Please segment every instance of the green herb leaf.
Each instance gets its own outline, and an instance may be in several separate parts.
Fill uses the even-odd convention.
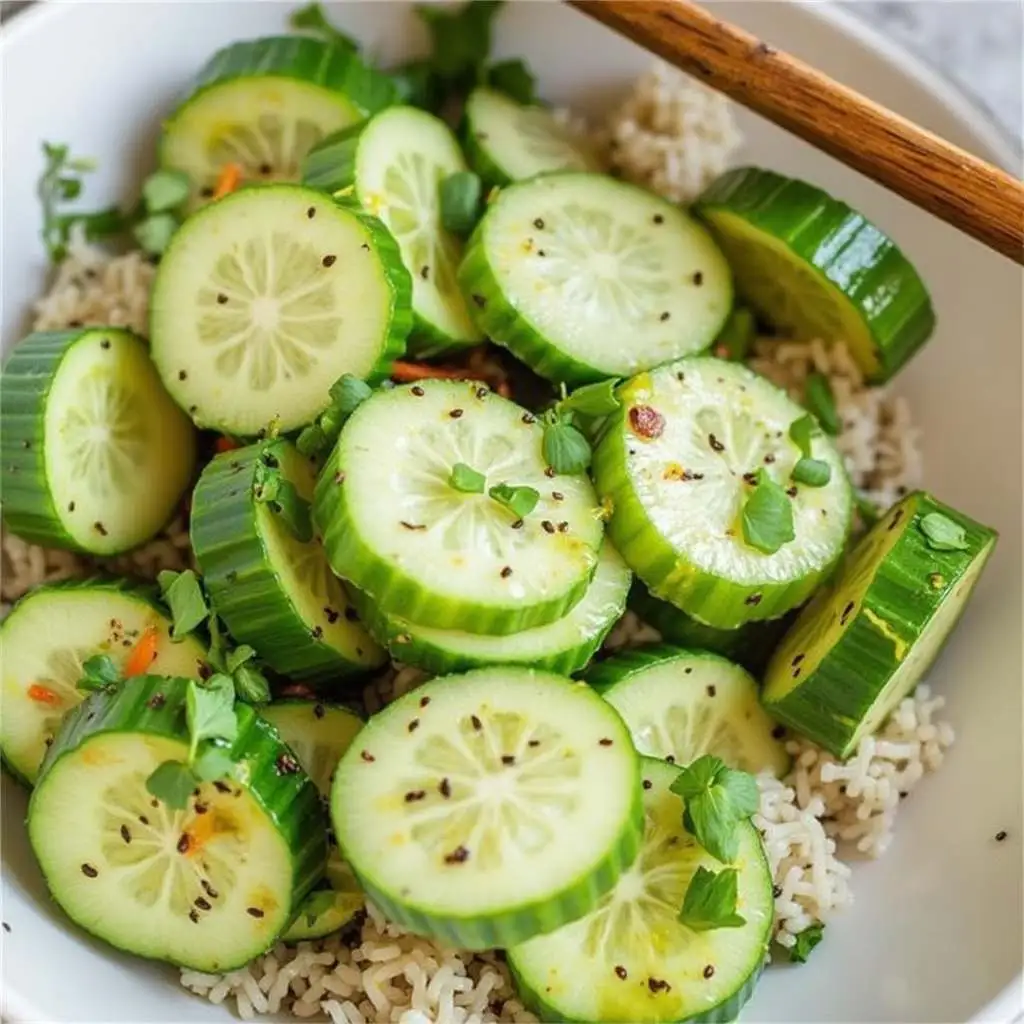
[[[131,229],[134,237],[144,251],[151,255],[158,256],[164,253],[179,225],[177,218],[172,213],[159,213],[148,217],[137,224]]]
[[[536,79],[523,60],[513,59],[497,63],[491,66],[487,73],[487,82],[490,86],[522,104],[526,105],[536,103]]]
[[[236,697],[245,703],[256,706],[269,703],[272,697],[270,685],[264,674],[253,665],[245,663],[238,666],[232,674]]]
[[[734,308],[716,339],[714,348],[715,354],[730,361],[743,362],[749,355],[756,337],[756,324],[754,316],[750,310],[741,306]]]
[[[457,79],[480,80],[482,68],[491,50],[493,19],[503,5],[503,0],[470,0],[470,2],[455,10],[439,5],[419,5],[414,9],[426,25],[432,39],[432,64],[437,74],[450,81]]]
[[[336,901],[336,892],[332,889],[322,889],[309,894],[303,902],[302,906],[307,927],[311,927],[320,916],[334,908]]]
[[[253,478],[253,496],[256,501],[266,505],[282,522],[295,539],[302,543],[307,543],[313,538],[311,503],[301,496],[293,484],[282,476],[277,458],[273,453],[274,445],[267,445],[257,461]]]
[[[210,639],[207,655],[207,662],[219,673],[227,673],[227,656],[228,652],[227,635],[216,613],[211,613],[207,623]]]
[[[205,621],[209,613],[209,608],[197,575],[191,569],[180,572],[165,570],[158,573],[158,581],[163,597],[171,612],[173,623],[171,634],[173,642],[181,642],[190,633]]]
[[[791,502],[782,487],[774,481],[762,467],[757,474],[757,484],[744,504],[741,517],[744,540],[749,546],[768,554],[774,553],[795,538],[794,520]]]
[[[920,528],[930,548],[941,551],[962,551],[968,549],[965,528],[943,514],[934,512],[926,515],[920,521]]]
[[[805,405],[816,418],[824,431],[833,436],[837,436],[841,430],[841,423],[836,408],[834,396],[829,379],[819,372],[809,374],[805,382]]]
[[[522,519],[529,515],[537,505],[540,496],[538,491],[531,487],[525,486],[512,486],[506,483],[501,483],[490,488],[488,494],[495,501],[507,509],[518,519]]]
[[[237,721],[234,710],[234,683],[228,675],[215,674],[204,685],[190,680],[186,694],[186,716],[190,737],[189,761],[193,763],[199,743],[207,739],[221,739],[233,741],[237,734]]]
[[[792,472],[792,480],[798,483],[813,487],[821,487],[827,485],[831,478],[831,465],[823,460],[803,457],[795,465]]]
[[[864,526],[870,528],[880,519],[882,510],[873,502],[860,492],[856,492],[854,500],[857,512]]]
[[[292,28],[298,30],[305,30],[342,50],[346,52],[358,52],[359,44],[351,37],[337,29],[329,23],[320,4],[315,2],[296,10],[291,15],[289,23]]]
[[[255,649],[248,645],[243,644],[238,646],[226,656],[226,668],[229,673],[233,673],[247,662],[253,659],[256,655]]]
[[[83,675],[77,684],[77,688],[84,691],[93,691],[117,684],[122,680],[121,671],[108,655],[94,655],[84,661],[82,667]]]
[[[738,823],[750,817],[759,806],[759,793],[756,781],[749,773],[729,768],[719,759],[711,755],[704,755],[682,770],[670,787],[671,791],[682,797],[685,802],[683,824],[703,848],[725,864],[735,859],[738,847]]]
[[[147,177],[142,188],[142,196],[146,210],[150,215],[174,211],[188,199],[191,189],[190,179],[184,172],[173,170],[160,170]]]
[[[296,446],[299,453],[307,457],[315,457],[324,453],[330,443],[326,433],[322,426],[317,422],[304,427],[296,439]]]
[[[347,373],[337,379],[331,386],[329,392],[333,404],[343,416],[350,416],[360,404],[371,396],[373,392],[371,387],[364,381],[355,375]]]
[[[211,782],[225,778],[234,777],[235,764],[225,747],[217,745],[209,741],[203,745],[194,761],[193,768],[194,775],[202,782]]]
[[[482,186],[481,179],[471,171],[460,171],[448,176],[441,181],[439,188],[440,211],[442,223],[445,229],[459,236],[465,236],[470,233],[478,220],[480,213]]]
[[[796,935],[794,944],[789,951],[791,961],[799,963],[805,963],[813,949],[822,941],[825,925],[817,922]]]
[[[808,458],[812,457],[812,440],[818,429],[816,420],[808,413],[791,422],[788,433],[790,438],[797,446],[804,457]]]
[[[723,928],[742,927],[747,921],[736,913],[738,886],[738,871],[733,868],[727,868],[715,873],[699,865],[688,885],[679,919],[681,923],[695,931],[701,932]]]
[[[484,493],[486,485],[486,476],[462,462],[454,464],[449,480],[449,484],[452,488],[463,493]]]
[[[200,781],[189,765],[177,760],[169,760],[161,763],[148,777],[145,784],[148,792],[173,810],[182,810],[186,807],[190,796]]]
[[[557,416],[553,422],[545,422],[542,443],[542,454],[547,464],[558,474],[570,475],[583,473],[590,464],[592,457],[592,449],[590,443],[581,431],[572,424],[569,417]]]
[[[398,104],[415,106],[428,111],[436,110],[441,105],[443,90],[430,60],[415,60],[400,66],[390,72],[390,76],[396,87]]]
[[[557,404],[558,413],[575,413],[590,417],[601,417],[613,414],[620,408],[621,402],[616,393],[616,388],[620,381],[617,377],[578,388]]]

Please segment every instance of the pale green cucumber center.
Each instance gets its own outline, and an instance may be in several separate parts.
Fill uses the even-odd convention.
[[[875,345],[863,317],[842,293],[841,286],[829,281],[822,272],[794,252],[781,240],[758,230],[742,218],[719,209],[708,209],[704,215],[714,227],[717,240],[729,260],[741,298],[781,333],[803,340],[844,341],[867,376],[873,375],[879,368]]]
[[[627,465],[632,485],[652,525],[694,568],[743,585],[797,580],[828,565],[841,553],[850,516],[849,483],[838,451],[822,434],[813,438],[811,453],[831,466],[831,479],[824,487],[795,486],[789,478],[801,452],[788,436],[789,426],[806,413],[780,390],[742,366],[711,359],[693,359],[638,376],[621,392],[626,410],[622,428]],[[764,553],[744,542],[741,513],[762,470],[790,494],[796,538],[772,554]],[[656,429],[644,428],[644,419],[652,420],[651,410],[661,418]]]
[[[484,242],[488,260],[506,300],[544,338],[565,353],[610,374],[627,374],[707,347],[727,315],[732,301],[729,268],[704,229],[682,211],[654,196],[599,175],[566,174],[540,178],[506,190],[485,220]]]

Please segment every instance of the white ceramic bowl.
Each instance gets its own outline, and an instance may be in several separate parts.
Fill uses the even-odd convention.
[[[1021,462],[1021,277],[1014,266],[774,127],[744,116],[750,160],[821,183],[849,201],[895,236],[931,286],[940,322],[937,336],[898,380],[923,426],[928,485],[943,498],[1002,531],[1000,546],[931,681],[947,698],[959,739],[942,772],[928,779],[901,810],[895,844],[883,860],[855,869],[856,906],[836,919],[810,965],[770,969],[744,1017],[749,1021],[918,1021],[1011,1020],[1020,1009],[1022,950]],[[17,17],[0,38],[3,95],[2,212],[2,336],[5,349],[16,341],[47,276],[33,186],[40,167],[39,140],[68,141],[75,153],[95,155],[102,162],[88,195],[101,203],[128,195],[151,161],[158,122],[209,54],[228,41],[283,30],[288,8],[280,3],[214,3],[142,2],[50,4]],[[178,988],[175,971],[115,953],[72,928],[48,899],[22,830],[26,795],[3,778],[3,920],[3,1014],[10,1021],[80,1022],[225,1020],[229,1015]],[[1009,163],[1013,156],[975,110],[936,76],[859,24],[821,7],[738,1],[723,6],[724,14],[941,134],[990,159]],[[646,64],[646,54],[561,4],[519,2],[503,13],[497,40],[502,54],[527,56],[548,98],[594,110],[615,97]],[[405,2],[336,4],[331,15],[385,62],[405,57],[426,43]],[[999,829],[1010,833],[1003,844],[992,839]]]

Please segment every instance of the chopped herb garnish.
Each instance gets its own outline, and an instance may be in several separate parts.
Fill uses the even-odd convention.
[[[208,742],[201,747],[193,765],[194,774],[201,781],[210,782],[230,777],[234,770],[234,763],[224,747]]]
[[[831,468],[830,464],[822,460],[804,457],[796,463],[792,472],[792,480],[798,483],[813,487],[821,487],[827,485],[831,478]]]
[[[793,962],[805,963],[813,949],[822,941],[825,925],[817,922],[796,935],[794,944],[790,949],[790,958]]]
[[[186,716],[190,737],[189,761],[194,763],[199,743],[207,739],[220,739],[233,741],[237,734],[237,721],[234,710],[234,687],[231,677],[218,673],[210,678],[205,684],[190,680],[186,694]]]
[[[359,51],[359,45],[353,38],[342,32],[329,23],[320,4],[314,2],[294,11],[291,15],[289,21],[290,27],[297,30],[304,30],[343,51],[350,53]]]
[[[491,66],[487,73],[487,84],[522,104],[533,104],[536,100],[536,78],[522,59],[513,59],[500,62]]]
[[[825,432],[833,436],[840,434],[841,425],[836,408],[834,396],[829,379],[819,372],[813,372],[806,378],[804,391],[805,399],[804,404],[815,417]]]
[[[715,873],[699,865],[687,888],[678,920],[692,930],[701,932],[724,928],[742,927],[747,921],[736,912],[738,888],[738,871],[734,868],[725,868]]]
[[[142,196],[147,212],[151,215],[173,212],[188,199],[192,185],[187,175],[180,171],[172,170],[159,170],[148,177],[143,184]]]
[[[757,470],[757,485],[747,498],[742,511],[742,525],[744,541],[750,546],[767,554],[772,554],[795,538],[793,510],[785,491],[762,467]]]
[[[123,675],[109,655],[94,655],[85,660],[82,666],[83,675],[76,685],[78,689],[86,691],[93,691],[117,684],[121,681]]]
[[[373,392],[371,387],[359,378],[351,374],[342,374],[329,389],[330,403],[319,415],[316,420],[301,431],[296,441],[296,446],[301,454],[307,457],[319,457],[325,455],[333,446],[345,421]]]
[[[561,415],[552,410],[545,414],[543,422],[542,454],[547,464],[555,473],[571,475],[584,473],[592,460],[592,449],[590,443],[582,432],[573,425],[571,415]]]
[[[539,500],[540,495],[536,489],[526,486],[514,486],[504,483],[490,487],[488,494],[493,500],[507,509],[518,519],[523,519],[533,511]]]
[[[444,178],[439,185],[439,195],[441,220],[445,229],[462,237],[470,233],[479,218],[481,207],[482,184],[480,179],[475,173],[468,171],[459,171]]]
[[[616,387],[620,382],[618,377],[579,387],[556,404],[560,413],[571,412],[590,417],[601,417],[613,414],[620,408],[621,402],[616,392]]]
[[[968,549],[966,534],[965,528],[943,514],[934,512],[926,515],[920,520],[920,528],[930,548],[941,551],[963,551]]]
[[[811,415],[805,414],[797,419],[790,425],[788,433],[790,438],[798,447],[803,457],[812,458],[812,440],[818,429],[817,423]]]
[[[242,701],[254,705],[266,704],[270,701],[272,696],[269,683],[261,671],[250,664],[246,663],[239,666],[231,673],[237,698]]]
[[[169,760],[161,763],[148,777],[145,784],[148,792],[174,810],[181,810],[186,807],[190,796],[197,784],[197,778],[191,767],[183,761]]]
[[[310,502],[300,496],[294,485],[281,474],[279,461],[273,453],[276,446],[272,443],[264,447],[261,455],[256,461],[253,479],[253,495],[256,501],[266,505],[282,522],[295,539],[303,543],[309,542],[313,536]]]
[[[329,393],[333,404],[343,416],[350,416],[360,404],[372,395],[372,388],[364,381],[354,375],[346,373],[337,379],[331,386]]]
[[[442,96],[442,88],[430,60],[415,60],[400,66],[389,73],[397,92],[397,102],[418,107],[425,110],[435,110],[440,107]]]
[[[159,213],[144,218],[132,227],[133,236],[143,250],[150,255],[158,256],[164,253],[179,225],[177,218],[172,213]]]
[[[460,461],[453,466],[449,481],[451,487],[461,492],[480,494],[484,493],[486,485],[486,476]]]
[[[718,335],[714,348],[715,354],[730,361],[741,362],[746,360],[752,348],[756,335],[756,325],[754,316],[748,308],[742,307],[735,307]]]
[[[165,570],[158,573],[158,581],[165,601],[170,609],[173,621],[171,636],[173,642],[180,642],[207,619],[210,611],[197,575],[191,569],[180,572]]]

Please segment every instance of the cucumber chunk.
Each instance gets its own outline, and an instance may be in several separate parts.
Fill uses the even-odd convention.
[[[154,659],[146,668],[155,674],[198,678],[205,667],[205,649],[189,635],[176,644],[170,638],[170,623],[156,607],[147,591],[118,583],[56,583],[35,589],[21,599],[0,626],[0,661],[3,679],[0,694],[0,746],[5,764],[25,783],[34,785],[47,748],[52,744],[64,715],[88,695],[76,687],[83,674],[83,661],[94,655],[108,655],[123,672],[139,640],[153,632],[156,640]]]
[[[161,165],[185,172],[192,182],[191,208],[212,197],[219,172],[227,163],[238,165],[246,182],[298,181],[302,158],[326,135],[354,123],[395,101],[395,88],[389,77],[364,65],[356,53],[342,51],[323,42],[295,35],[237,42],[217,52],[200,72],[191,95],[165,123],[160,146]]]
[[[852,492],[842,461],[831,441],[820,434],[812,439],[812,455],[830,466],[830,481],[821,487],[797,486],[789,479],[801,451],[788,435],[791,424],[806,414],[785,393],[740,364],[703,357],[685,359],[636,377],[618,389],[623,407],[610,421],[594,454],[593,474],[598,493],[612,508],[608,533],[625,560],[656,597],[671,602],[701,623],[730,630],[752,620],[777,618],[804,602],[833,568],[842,553],[852,518]],[[741,516],[760,469],[788,491],[793,515],[795,538],[770,555],[745,543]]]
[[[693,209],[707,223],[731,264],[739,296],[779,331],[801,339],[845,342],[868,381],[888,381],[924,344],[934,331],[935,317],[928,291],[915,269],[886,235],[855,211],[813,185],[750,166],[729,171],[709,186]]]
[[[423,626],[504,635],[551,623],[566,614],[583,595],[594,572],[603,533],[591,484],[584,476],[549,477],[542,453],[542,428],[526,410],[471,381],[424,380],[419,384],[379,391],[363,403],[348,420],[317,485],[313,515],[334,572],[363,591],[385,614],[397,614]],[[522,517],[494,500],[487,491],[499,484],[533,488],[539,496],[535,509]],[[485,477],[483,493],[467,493],[450,484],[453,468],[461,462]]]
[[[502,186],[546,172],[559,171],[600,171],[600,165],[594,154],[589,151],[560,124],[552,112],[543,106],[521,103],[494,89],[479,87],[471,92],[465,103],[463,137],[467,158],[472,168],[484,181],[493,186]]]
[[[586,685],[530,669],[503,667],[434,679],[393,703],[373,718],[339,763],[332,792],[332,820],[341,849],[371,900],[391,920],[458,949],[502,948],[556,928],[591,911],[637,854],[642,824],[638,759],[621,718]]]
[[[328,404],[330,385],[344,373],[373,380],[387,377],[393,359],[402,353],[410,325],[409,300],[410,282],[393,240],[378,221],[309,189],[284,184],[242,189],[197,213],[175,234],[157,270],[151,305],[151,353],[167,389],[198,425],[231,435],[252,436],[275,420],[283,432],[305,425]]]
[[[668,759],[685,766],[705,754],[713,754],[732,767],[755,773],[768,770],[780,777],[787,772],[790,760],[781,737],[783,733],[759,704],[757,683],[745,670],[722,657],[706,651],[687,650],[666,645],[655,645],[618,654],[593,666],[584,678],[616,709],[628,726],[639,753]]]
[[[0,466],[4,521],[13,532],[36,544],[102,555],[122,553],[152,538],[169,521],[194,472],[196,445],[193,427],[165,393],[142,340],[123,328],[92,327],[70,331],[33,333],[24,339],[8,358],[0,378]]]
[[[474,324],[455,277],[462,255],[462,241],[442,227],[439,188],[444,179],[467,168],[456,138],[444,122],[423,110],[401,106],[390,108],[371,119],[327,139],[311,153],[304,166],[304,183],[332,192],[352,186],[365,211],[381,219],[397,240],[405,266],[412,278],[412,304],[415,320],[410,346],[420,356],[483,342],[483,336]]]
[[[272,461],[284,479],[294,486],[300,499],[312,500],[316,472],[288,441],[278,440],[270,445],[258,444],[218,455],[205,467],[194,492],[190,531],[194,551],[213,605],[237,642],[252,645],[274,670],[292,678],[317,681],[364,672],[384,664],[387,655],[359,623],[337,577],[332,572],[319,538],[301,542],[267,503],[256,501],[254,476],[262,459]]]
[[[320,795],[305,773],[281,759],[289,754],[272,727],[246,705],[235,705],[238,733],[229,750],[239,780],[203,783],[183,811],[173,810],[147,792],[146,779],[165,760],[185,760],[189,745],[185,708],[188,680],[144,675],[112,691],[94,693],[68,716],[44,763],[28,812],[28,836],[52,895],[69,917],[90,933],[127,952],[210,973],[222,973],[240,967],[269,948],[324,867],[326,848]]]
[[[637,187],[597,174],[557,173],[512,185],[492,201],[469,243],[458,278],[480,328],[543,377],[574,386],[618,375],[628,375],[709,347],[733,306],[730,268],[705,229],[681,209]]]
[[[631,572],[611,545],[604,543],[595,573],[581,600],[565,615],[553,623],[506,636],[495,636],[418,626],[399,616],[382,614],[359,592],[352,594],[355,605],[370,630],[389,650],[396,659],[436,675],[501,664],[523,664],[564,675],[571,675],[586,666],[624,610],[631,579]]]
[[[896,504],[857,545],[834,580],[809,602],[779,646],[768,668],[762,699],[769,712],[842,759],[851,754],[864,736],[874,733],[930,667],[957,621],[995,545],[997,534],[923,492],[915,492]],[[941,516],[963,532],[963,549],[944,550],[933,547],[923,525],[929,516]]]
[[[748,821],[740,824],[737,912],[746,922],[741,927],[695,932],[677,919],[688,885],[699,866],[717,873],[723,866],[701,848],[682,826],[683,801],[668,789],[680,770],[647,757],[641,759],[645,828],[640,854],[615,887],[590,914],[552,933],[528,941],[509,950],[507,958],[522,1000],[545,1021],[618,1022],[733,1022],[751,996],[762,969],[773,920],[772,879],[757,831]]]

